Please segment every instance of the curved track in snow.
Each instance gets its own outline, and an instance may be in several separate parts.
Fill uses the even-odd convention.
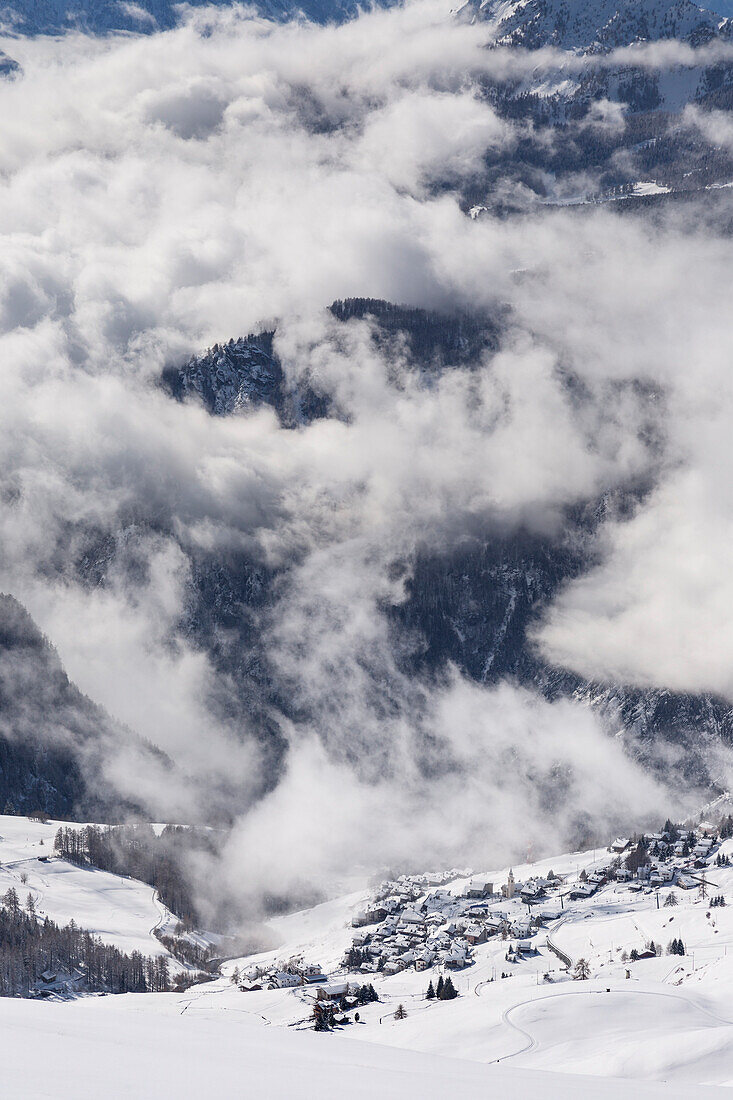
[[[653,997],[660,997],[682,1001],[707,1016],[719,1026],[733,1027],[733,1021],[722,1018],[701,1004],[693,998],[680,993],[665,992],[648,990],[627,989],[621,990],[582,989],[563,991],[540,997],[529,998],[511,1006],[502,1013],[502,1021],[521,1035],[527,1041],[521,1049],[492,1060],[493,1063],[498,1063],[531,1051],[538,1046],[538,1040],[528,1031],[516,1024],[511,1018],[514,1012],[526,1006],[570,996],[611,996],[617,994]]]

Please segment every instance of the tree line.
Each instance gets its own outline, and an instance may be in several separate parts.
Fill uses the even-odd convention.
[[[193,853],[203,850],[214,853],[214,843],[208,830],[168,825],[157,835],[150,824],[103,826],[89,825],[82,828],[62,827],[57,831],[54,848],[59,855],[79,865],[89,865],[114,874],[131,877],[147,883],[156,889],[161,900],[186,926],[193,927],[202,923],[187,869],[189,859]]]
[[[148,957],[137,951],[127,954],[115,947],[104,943],[99,937],[77,926],[73,920],[63,927],[46,917],[42,920],[37,917],[33,896],[30,892],[23,907],[15,889],[11,887],[3,897],[0,909],[0,996],[29,997],[46,984],[66,981],[74,992],[124,993],[129,992],[167,992],[172,988],[166,956]]]

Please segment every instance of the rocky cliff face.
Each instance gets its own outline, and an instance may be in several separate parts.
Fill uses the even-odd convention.
[[[169,368],[164,375],[164,384],[177,399],[196,397],[213,415],[226,415],[263,406],[274,408],[283,425],[291,427],[325,416],[328,410],[328,400],[307,385],[287,383],[281,364],[273,352],[273,332],[267,332],[236,339],[209,349],[180,368]]]

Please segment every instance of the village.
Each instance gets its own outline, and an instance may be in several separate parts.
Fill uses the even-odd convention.
[[[351,916],[351,941],[338,966],[327,973],[319,963],[297,956],[235,972],[233,979],[242,991],[285,988],[299,989],[307,999],[333,1001],[352,1007],[376,998],[371,979],[386,978],[410,970],[445,975],[466,970],[474,964],[476,948],[490,940],[503,941],[506,966],[500,977],[510,977],[524,960],[547,954],[546,980],[550,980],[550,960],[569,970],[573,960],[553,943],[551,931],[569,912],[597,902],[604,891],[656,895],[656,907],[677,905],[676,891],[694,891],[710,905],[725,905],[725,896],[711,893],[716,888],[706,875],[711,866],[729,864],[729,857],[718,854],[721,842],[733,835],[733,816],[716,823],[703,820],[680,827],[668,821],[660,831],[615,839],[591,864],[575,873],[546,871],[543,876],[517,880],[511,868],[502,883],[467,869],[395,877],[380,882],[365,905]],[[630,945],[632,961],[659,952],[659,945]]]

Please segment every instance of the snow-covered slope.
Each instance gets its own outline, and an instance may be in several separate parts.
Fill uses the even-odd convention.
[[[706,888],[684,888],[692,855],[668,855],[678,881],[656,889],[637,881],[606,881],[588,898],[577,898],[577,889],[616,858],[606,850],[576,852],[513,867],[515,884],[543,881],[550,884],[537,910],[544,922],[519,955],[513,953],[517,930],[529,911],[520,896],[500,897],[499,887],[509,881],[510,868],[502,867],[473,878],[461,873],[403,879],[401,889],[415,898],[402,908],[446,915],[475,905],[505,917],[509,931],[473,946],[469,965],[450,972],[460,996],[450,1002],[425,999],[426,986],[448,971],[440,966],[366,975],[343,967],[343,957],[358,932],[351,923],[374,894],[366,888],[270,922],[278,950],[224,963],[220,979],[179,993],[84,997],[66,1003],[0,999],[0,1027],[14,1054],[3,1070],[6,1095],[104,1100],[152,1095],[179,1100],[216,1089],[226,1095],[337,1097],[347,1085],[352,1097],[479,1097],[499,1091],[502,1097],[593,1100],[629,1095],[643,1099],[713,1096],[712,1086],[733,1085],[733,905],[711,905],[712,897],[733,897],[733,866],[718,864],[733,856],[733,839],[716,843],[706,858]],[[75,920],[125,950],[161,950],[151,931],[165,914],[146,885],[58,861],[40,862],[52,849],[56,824],[5,816],[0,819],[0,889],[31,890],[39,908],[57,920]],[[231,978],[296,957],[326,971],[330,982],[373,983],[380,999],[346,1013],[349,1025],[323,1035],[312,1031],[315,991],[322,983],[244,991]],[[625,953],[642,952],[650,939],[663,946],[674,938],[684,940],[686,955],[659,954],[629,962]],[[575,981],[560,958],[588,960],[591,980]],[[468,895],[490,879],[494,893],[477,901]],[[394,1019],[397,1006],[404,1006],[404,1019]],[[47,1067],[67,1067],[62,1076]]]
[[[186,1100],[206,1096],[241,1096],[274,1100],[335,1100],[347,1096],[352,1100],[441,1100],[448,1095],[473,1100],[499,1095],[504,1100],[614,1100],[624,1094],[624,1082],[507,1068],[354,1041],[345,1037],[299,1034],[268,1026],[231,997],[203,996],[186,1011],[186,1001],[178,996],[148,994],[80,1001],[61,1006],[29,1002],[0,1002],[0,1025],[6,1050],[13,1052],[3,1063],[3,1095],[36,1100]],[[634,1086],[634,1100],[691,1100],[688,1087],[647,1083]],[[712,1100],[720,1091],[700,1087],[693,1095],[700,1100]]]
[[[13,887],[24,904],[29,892],[33,897],[38,915],[63,925],[73,920],[82,928],[100,936],[104,941],[127,953],[137,950],[145,955],[168,955],[153,932],[173,925],[177,922],[147,884],[94,869],[81,867],[53,855],[54,836],[61,822],[41,822],[22,817],[3,815],[0,819],[0,897]]]
[[[491,22],[497,43],[530,48],[553,46],[564,49],[595,52],[625,46],[630,43],[674,39],[699,44],[721,35],[730,36],[730,26],[724,18],[689,0],[507,0],[484,0],[476,10],[479,17]]]
[[[514,930],[474,946],[470,966],[450,972],[460,997],[452,1001],[425,1000],[426,985],[448,971],[437,965],[418,972],[411,967],[391,976],[332,968],[353,933],[348,916],[365,907],[363,894],[272,922],[283,941],[279,951],[229,963],[223,969],[243,973],[295,955],[328,971],[331,982],[373,983],[381,1000],[359,1007],[360,1021],[322,1038],[326,1044],[338,1045],[352,1039],[516,1068],[622,1079],[634,1082],[634,1096],[647,1095],[641,1082],[666,1081],[680,1087],[682,1095],[704,1095],[704,1085],[733,1085],[733,906],[710,905],[711,895],[733,897],[733,867],[710,865],[706,890],[667,884],[659,890],[633,882],[607,882],[589,899],[572,899],[583,871],[588,877],[612,859],[607,851],[588,851],[514,867],[516,882],[549,875],[551,869],[561,883],[540,906],[549,918],[518,959],[513,952]],[[218,981],[206,1001],[192,1000],[189,1011],[212,1013],[240,1006],[260,1015],[274,1027],[309,1028],[314,994],[308,986],[244,992]],[[506,914],[511,924],[528,912],[522,901],[493,897],[488,910]],[[591,979],[576,982],[550,945],[573,962],[582,957],[588,961]],[[468,878],[452,881],[448,892],[456,905],[465,905]],[[663,953],[631,962],[626,954],[643,952],[652,939]],[[668,943],[678,938],[685,943],[685,956],[664,953]],[[508,880],[508,867],[486,874],[497,885]],[[733,856],[733,841],[724,841],[712,855]],[[393,1018],[399,1004],[406,1008],[406,1019]],[[663,904],[671,893],[677,904]]]

